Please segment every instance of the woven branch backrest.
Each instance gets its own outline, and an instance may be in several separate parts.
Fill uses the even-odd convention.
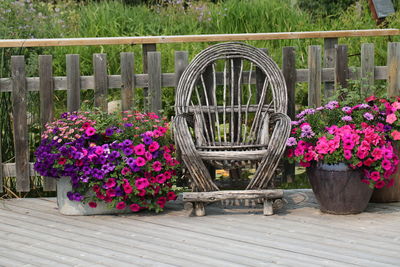
[[[242,43],[224,43],[209,47],[197,55],[184,71],[179,82],[176,93],[175,106],[177,115],[184,113],[194,114],[196,145],[201,147],[267,144],[269,128],[269,114],[275,112],[286,113],[287,103],[286,87],[282,73],[274,61],[259,49]]]

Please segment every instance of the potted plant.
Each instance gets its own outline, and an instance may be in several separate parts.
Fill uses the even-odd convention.
[[[174,184],[176,176],[176,168],[179,163],[174,157],[174,147],[168,132],[168,124],[153,113],[128,112],[109,114],[98,111],[94,112],[84,112],[64,113],[59,120],[46,124],[42,137],[41,143],[35,152],[36,160],[34,168],[40,175],[57,178],[57,198],[60,212],[69,215],[78,215],[135,212],[145,209],[161,211],[168,200],[175,200]]]
[[[399,161],[391,142],[388,138],[384,123],[376,123],[376,117],[379,109],[366,103],[362,103],[351,106],[342,106],[336,101],[332,101],[324,106],[313,109],[306,109],[296,116],[298,121],[292,121],[293,129],[287,143],[289,160],[299,162],[301,166],[306,167],[312,188],[319,203],[321,211],[336,214],[350,214],[362,212],[366,208],[374,188],[381,188],[394,184],[391,176],[396,170]]]

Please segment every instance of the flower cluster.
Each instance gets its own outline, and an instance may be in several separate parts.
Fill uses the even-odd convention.
[[[388,128],[386,124],[382,122],[378,122],[379,116],[383,116],[378,107],[364,103],[351,106],[340,107],[339,102],[333,101],[324,106],[314,109],[307,109],[297,115],[298,121],[292,122],[293,128],[291,133],[291,137],[287,140],[288,152],[288,156],[291,161],[298,161],[302,167],[310,167],[313,163],[321,161],[330,164],[334,164],[342,162],[348,163],[350,167],[362,169],[365,175],[363,181],[372,187],[381,188],[385,186],[392,186],[394,181],[390,176],[396,171],[399,161],[397,155],[391,141],[388,137]]]
[[[59,120],[46,125],[46,130],[42,136],[42,141],[35,153],[36,157],[35,170],[43,176],[58,177],[70,177],[73,188],[67,195],[70,200],[88,202],[89,206],[95,208],[99,201],[103,201],[118,209],[124,209],[128,207],[134,212],[144,209],[153,209],[160,212],[168,200],[176,200],[176,195],[172,189],[176,175],[176,167],[180,164],[174,157],[174,148],[168,135],[168,124],[152,113],[147,114],[126,112],[121,114],[86,113],[64,113]]]

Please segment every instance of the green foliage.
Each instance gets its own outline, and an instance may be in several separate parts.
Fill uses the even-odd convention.
[[[349,6],[357,2],[357,0],[299,0],[298,4],[300,8],[314,15],[319,16],[336,16],[347,9]]]

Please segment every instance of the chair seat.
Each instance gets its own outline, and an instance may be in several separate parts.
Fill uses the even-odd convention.
[[[218,160],[216,161],[226,160],[231,161],[229,160],[237,161],[260,160],[264,157],[267,152],[266,148],[261,150],[241,151],[197,151],[202,159],[205,160]]]

